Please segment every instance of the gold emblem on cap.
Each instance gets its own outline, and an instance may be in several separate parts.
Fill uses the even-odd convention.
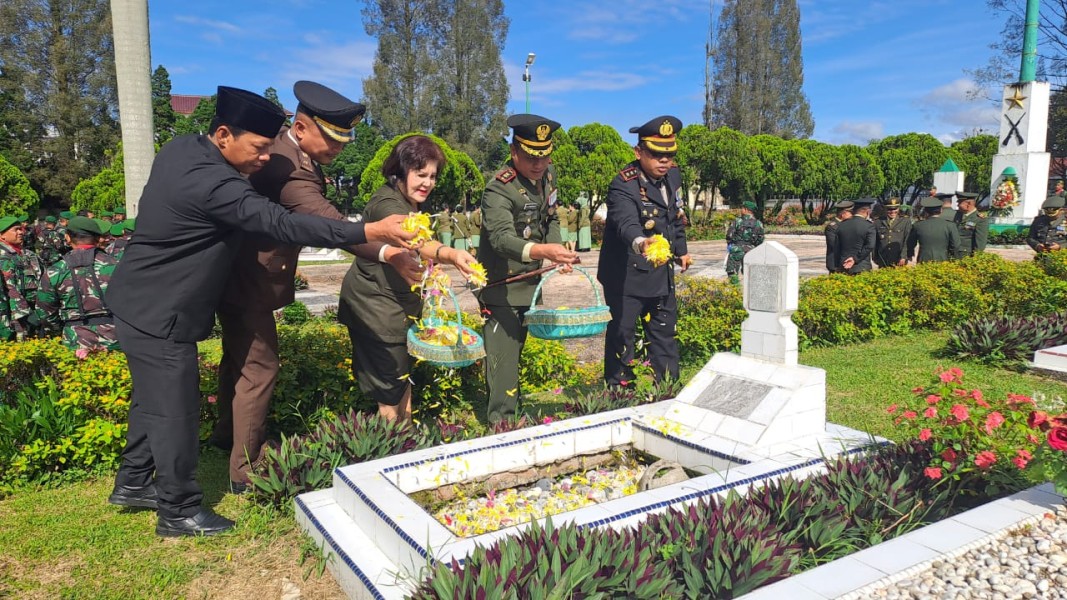
[[[660,135],[665,137],[673,135],[674,131],[673,126],[669,120],[665,120],[659,128]]]
[[[550,133],[551,129],[548,124],[543,124],[538,126],[536,130],[536,134],[538,141],[542,141],[546,140]]]

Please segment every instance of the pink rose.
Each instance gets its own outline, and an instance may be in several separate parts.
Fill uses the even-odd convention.
[[[941,396],[935,394],[931,394],[926,397],[926,402],[931,405],[936,404],[942,399]]]
[[[1047,440],[1050,447],[1056,450],[1067,452],[1067,428],[1063,427],[1055,427],[1048,432],[1047,436]]]
[[[1000,412],[995,411],[988,414],[985,423],[985,430],[987,434],[991,434],[994,429],[995,429],[1006,421]]]
[[[542,420],[543,425],[544,424],[548,424],[554,422],[554,419],[550,416],[545,416]]]
[[[217,401],[217,397],[214,395],[211,395],[207,396],[207,402],[210,404],[215,404]]]
[[[941,458],[946,461],[950,463],[955,463],[958,457],[954,449],[950,448],[946,448],[941,454]]]
[[[919,440],[924,442],[928,440],[932,437],[932,433],[929,428],[925,428],[921,430],[919,436]]]
[[[1048,419],[1048,414],[1043,411],[1032,411],[1027,420],[1027,425],[1032,429],[1040,429],[1044,430]]]
[[[937,412],[936,407],[930,406],[923,413],[924,417],[929,418],[937,418]]]
[[[902,416],[907,419],[912,420],[910,419],[914,419],[919,415],[914,411],[909,410],[904,412]]]
[[[899,406],[898,404],[893,404],[887,408],[887,413],[889,414],[893,414],[898,410]]]
[[[942,469],[938,467],[926,467],[924,470],[924,475],[933,480],[937,480],[942,478]]]
[[[82,360],[86,359],[89,354],[89,350],[85,348],[79,348],[75,351],[75,355],[78,359]]]
[[[950,411],[953,416],[960,422],[966,421],[969,417],[969,412],[966,406],[961,404],[957,404],[952,407]]]
[[[995,454],[991,451],[986,450],[978,453],[975,458],[975,464],[981,469],[985,470],[990,468],[996,462],[997,458]]]

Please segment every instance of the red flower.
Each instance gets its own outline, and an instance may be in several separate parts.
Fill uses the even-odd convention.
[[[950,448],[946,448],[941,454],[942,459],[950,463],[955,463],[958,457],[954,449]]]
[[[1067,428],[1063,427],[1055,427],[1048,432],[1047,436],[1047,440],[1050,447],[1056,450],[1067,452]]]
[[[890,414],[894,414],[898,409],[899,405],[897,404],[893,404],[887,408],[887,413]]]
[[[907,419],[912,420],[910,419],[914,419],[919,415],[914,411],[909,410],[904,412],[902,416]]]
[[[942,478],[942,469],[938,467],[926,467],[924,470],[924,475],[931,479],[936,480]]]
[[[960,422],[968,420],[969,416],[969,412],[966,406],[961,404],[957,404],[952,407],[950,411],[953,416]]]
[[[996,462],[997,458],[995,454],[991,451],[986,450],[978,453],[975,458],[975,464],[982,470],[988,469]]]
[[[924,387],[919,386],[912,389],[912,393],[918,394],[924,391]]]
[[[1015,458],[1012,459],[1012,461],[1020,470],[1025,469],[1029,461],[1031,461],[1033,457],[1031,453],[1024,449],[1019,449]]]
[[[1016,394],[1008,393],[1008,405],[1025,404],[1036,405],[1035,401],[1028,396]]]
[[[936,407],[930,406],[923,413],[924,417],[929,418],[937,418],[937,412]]]
[[[932,433],[929,428],[925,428],[921,430],[919,436],[919,440],[924,442],[928,440],[932,437]]]
[[[963,373],[958,367],[953,367],[940,373],[939,378],[942,383],[960,382],[962,381]]]
[[[1040,440],[1039,437],[1031,433],[1027,435],[1027,439],[1033,444],[1038,444]]]
[[[931,394],[926,397],[926,402],[931,405],[936,404],[942,399],[941,396],[935,394]]]
[[[987,434],[991,434],[994,429],[995,429],[1006,421],[1000,412],[994,411],[987,415],[985,426],[985,430]]]
[[[1027,425],[1032,429],[1038,429],[1045,430],[1048,419],[1048,414],[1043,411],[1032,411],[1027,420]]]

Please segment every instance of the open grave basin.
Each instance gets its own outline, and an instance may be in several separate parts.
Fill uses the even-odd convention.
[[[571,472],[581,472],[595,457],[624,449],[679,463],[692,477],[674,484],[613,499],[604,498],[594,504],[551,516],[555,523],[571,522],[584,527],[627,527],[665,508],[736,489],[743,494],[750,484],[765,482],[788,473],[800,477],[822,468],[824,459],[871,445],[869,435],[828,424],[826,433],[758,449],[713,433],[722,423],[723,416],[678,401],[665,402],[582,417],[339,468],[334,473],[334,488],[302,495],[296,499],[297,519],[331,557],[329,567],[352,598],[401,598],[417,583],[428,564],[440,560],[461,562],[478,546],[488,546],[529,526],[529,520],[478,535],[459,536],[412,498],[452,486],[475,484],[489,489],[520,486]]]

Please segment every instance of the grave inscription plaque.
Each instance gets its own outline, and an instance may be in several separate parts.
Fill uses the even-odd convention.
[[[749,309],[764,312],[781,312],[781,290],[782,272],[784,267],[772,265],[753,264],[746,267],[749,271],[748,285]]]

